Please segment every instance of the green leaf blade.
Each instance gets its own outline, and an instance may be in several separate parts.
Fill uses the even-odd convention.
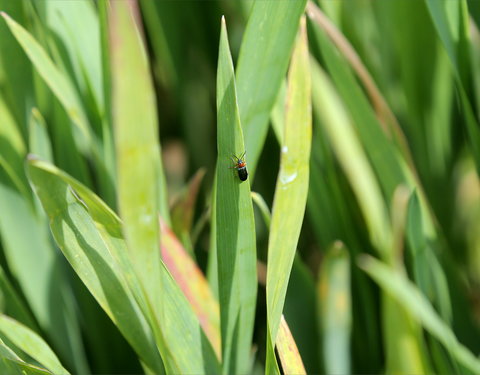
[[[66,76],[58,68],[53,62],[41,45],[32,37],[32,35],[19,24],[5,13],[1,13],[9,28],[29,58],[33,65],[62,104],[73,122],[77,125],[87,139],[90,140],[90,132],[87,117],[73,86]]]
[[[425,329],[440,341],[455,359],[473,373],[480,373],[480,360],[458,341],[450,327],[441,319],[428,301],[416,287],[406,277],[385,264],[370,256],[365,255],[360,260],[359,266],[393,299],[421,323]]]
[[[287,92],[287,107],[279,173],[276,187],[272,212],[268,250],[267,285],[267,313],[269,342],[275,342],[285,300],[289,278],[296,250],[305,211],[309,181],[309,163],[312,133],[311,100],[311,84],[308,47],[305,19],[302,19],[298,39],[293,53],[289,76]],[[273,347],[267,349],[267,366],[274,361]]]
[[[39,362],[53,373],[58,374],[68,374],[68,372],[61,364],[55,354],[41,337],[33,331],[15,320],[3,314],[0,317],[0,332],[10,340],[17,346]]]
[[[351,297],[350,274],[350,259],[348,251],[342,243],[336,242],[327,252],[321,266],[320,275],[318,286],[318,294],[320,306],[319,313],[323,343],[323,358],[326,373],[351,373],[350,343],[350,338],[352,327],[352,314]]]
[[[216,178],[216,239],[218,266],[218,277],[221,320],[223,373],[249,373],[251,342],[253,331],[257,288],[255,230],[249,179],[241,181],[232,168],[231,154],[239,156],[245,151],[237,103],[234,70],[229,48],[225,23],[223,18],[220,40],[217,79],[217,140],[218,156]]]
[[[153,332],[145,317],[142,305],[144,298],[128,257],[120,220],[108,206],[82,184],[51,165],[38,161],[31,161],[29,166],[30,178],[51,221],[52,232],[64,254],[87,287],[133,347],[142,361],[155,373],[164,373],[162,362],[159,355]],[[164,319],[159,322],[161,331],[167,345],[161,347],[164,355],[168,356],[169,366],[179,373],[212,374],[219,374],[219,364],[213,349],[189,303],[163,263],[161,263]],[[88,240],[79,243],[78,238]]]
[[[319,116],[334,151],[351,185],[367,223],[372,243],[383,253],[388,248],[390,239],[390,230],[386,207],[377,179],[359,140],[355,133],[348,113],[331,82],[318,64],[312,60],[313,100],[314,112]]]
[[[109,15],[112,80],[112,98],[118,183],[118,203],[120,214],[123,220],[123,232],[127,245],[127,253],[142,292],[141,305],[154,329],[156,339],[167,368],[171,371],[180,371],[168,354],[168,346],[160,326],[163,322],[161,254],[159,249],[160,237],[158,225],[158,212],[160,205],[158,194],[159,188],[159,174],[161,166],[155,98],[146,52],[141,35],[136,2],[112,2]]]
[[[98,302],[148,366],[157,371],[162,368],[160,359],[153,340],[152,334],[141,314],[138,306],[128,288],[116,261],[98,232],[94,222],[87,211],[85,203],[71,187],[57,176],[59,172],[53,166],[37,161],[30,161],[28,166],[29,178],[42,205],[50,220],[50,227],[53,235],[59,247],[80,278]]]

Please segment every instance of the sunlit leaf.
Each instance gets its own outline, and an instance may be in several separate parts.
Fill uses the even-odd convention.
[[[246,373],[250,372],[251,349],[257,289],[255,229],[249,179],[241,181],[232,165],[231,155],[241,156],[245,150],[237,103],[237,98],[233,65],[228,42],[225,20],[222,18],[217,77],[217,147],[218,155],[216,175],[216,211],[215,215],[217,260],[218,264],[218,284],[221,319],[223,374],[238,373]],[[247,163],[250,156],[246,155]]]

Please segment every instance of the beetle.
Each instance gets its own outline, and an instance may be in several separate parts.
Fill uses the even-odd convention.
[[[246,165],[246,161],[244,159],[246,152],[244,152],[238,157],[232,154],[231,160],[236,164],[233,166],[229,168],[234,168],[237,170],[238,176],[241,181],[245,181],[248,177],[248,173]]]

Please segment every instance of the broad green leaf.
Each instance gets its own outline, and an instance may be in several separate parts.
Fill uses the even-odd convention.
[[[277,337],[276,342],[276,346],[281,364],[282,364],[282,369],[284,374],[306,374],[305,368],[303,364],[302,359],[299,353],[294,339],[291,333],[287,323],[283,315],[282,315],[280,323]]]
[[[40,336],[22,324],[11,318],[0,313],[0,334],[6,337],[15,345],[36,360],[42,365],[53,373],[58,374],[68,374],[68,371],[63,367],[55,354]]]
[[[221,323],[223,374],[250,373],[252,339],[257,289],[255,229],[249,179],[241,181],[232,165],[232,154],[240,157],[245,150],[237,103],[237,98],[233,65],[229,47],[225,21],[222,17],[219,51],[217,77],[217,147],[218,155],[216,177],[216,209],[215,218],[217,259],[218,263],[218,282]]]
[[[298,28],[300,17],[304,12],[306,0],[297,1],[255,1],[251,11],[241,46],[237,68],[238,103],[240,112],[240,117],[245,136],[246,151],[249,159],[251,174],[255,171],[267,132],[270,115],[278,95],[280,87],[285,75]]]
[[[312,115],[311,108],[311,84],[307,35],[305,18],[300,23],[300,30],[294,50],[288,78],[286,113],[283,143],[281,148],[280,167],[276,187],[272,212],[268,250],[267,283],[266,287],[267,299],[267,314],[269,342],[275,343],[288,285],[288,281],[296,251],[306,205],[309,181],[309,160],[310,156]],[[273,348],[267,348],[267,373],[270,369],[269,364],[275,362]]]
[[[155,373],[164,373],[151,328],[143,317],[144,305],[144,296],[140,289],[139,283],[129,259],[126,244],[123,238],[121,222],[114,212],[97,196],[80,183],[51,165],[38,161],[33,161],[30,170],[31,179],[45,184],[35,188],[47,213],[70,216],[71,230],[78,234],[79,238],[88,238],[95,246],[87,246],[86,242],[77,243],[75,238],[68,242],[66,246],[60,246],[65,255],[88,288],[130,343],[145,364]],[[211,345],[204,333],[189,303],[163,263],[161,263],[164,319],[158,323],[166,341],[170,364],[176,373],[220,373],[219,364]],[[61,196],[44,196],[46,186],[55,187]],[[55,235],[56,221],[62,222],[62,216],[51,222],[51,227],[58,244],[59,238]],[[66,194],[70,204],[62,197]],[[73,218],[70,210],[78,214]],[[100,286],[110,284],[110,288]],[[34,172],[38,178],[31,177]]]
[[[350,259],[348,251],[341,242],[335,242],[325,255],[321,266],[318,285],[319,315],[319,321],[321,324],[321,333],[323,353],[323,359],[325,366],[325,372],[333,374],[347,374],[352,372],[350,353],[350,339],[352,328],[352,318],[350,268]]]
[[[127,255],[139,282],[143,300],[142,307],[153,327],[156,341],[159,346],[167,371],[178,371],[167,352],[168,345],[158,324],[164,320],[163,311],[161,258],[157,215],[159,208],[159,187],[159,173],[162,169],[160,155],[155,97],[146,53],[141,36],[139,19],[135,17],[138,10],[134,2],[111,2],[109,18],[112,73],[113,115],[117,164],[118,188],[118,206],[123,222],[123,232],[127,245]]]
[[[463,345],[458,340],[448,325],[441,319],[428,301],[416,287],[402,274],[372,257],[364,255],[360,260],[359,266],[390,296],[396,300],[400,306],[411,314],[415,319],[419,321],[426,330],[442,343],[451,355],[461,364],[473,373],[480,373],[480,360]]]

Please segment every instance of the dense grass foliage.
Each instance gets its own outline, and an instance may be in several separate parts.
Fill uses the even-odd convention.
[[[473,0],[350,0],[226,1],[94,0],[0,0],[0,374],[134,373],[159,374],[298,374],[309,373],[480,374],[480,119],[480,6]]]

